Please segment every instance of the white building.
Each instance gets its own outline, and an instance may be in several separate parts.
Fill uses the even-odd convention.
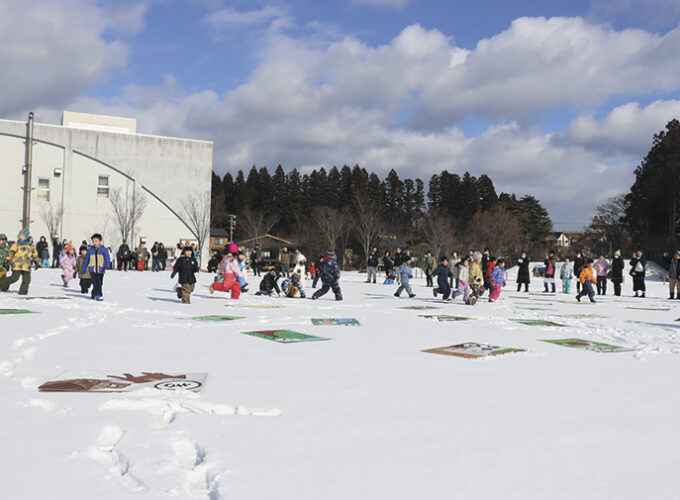
[[[102,233],[106,245],[116,250],[122,238],[114,213],[111,196],[117,191],[125,199],[131,200],[133,191],[142,192],[146,207],[128,242],[133,249],[143,239],[149,247],[155,241],[163,242],[170,250],[180,239],[196,241],[191,227],[185,223],[183,204],[189,197],[196,196],[209,200],[213,162],[213,142],[152,136],[136,134],[136,121],[132,119],[64,112],[61,126],[34,124],[31,211],[31,232],[36,242],[40,236],[50,237],[44,214],[51,210],[62,215],[57,231],[57,236],[73,241],[76,246],[96,232]],[[27,126],[25,122],[0,120],[0,231],[13,240],[21,227]]]

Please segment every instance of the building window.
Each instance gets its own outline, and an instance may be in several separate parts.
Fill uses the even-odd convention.
[[[109,198],[109,176],[98,176],[97,195],[98,198]]]
[[[216,238],[215,243],[217,245],[224,245],[224,239],[222,238]]]
[[[38,202],[50,202],[50,193],[49,178],[39,178],[38,180],[37,197]]]

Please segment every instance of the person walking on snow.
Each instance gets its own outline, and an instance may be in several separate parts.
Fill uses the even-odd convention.
[[[493,303],[499,298],[502,290],[502,287],[506,287],[505,274],[505,263],[504,259],[497,259],[495,267],[493,269],[491,276],[491,286],[492,286],[489,297],[489,302]]]
[[[106,247],[102,245],[102,237],[100,233],[96,233],[91,236],[92,245],[88,250],[85,256],[83,266],[80,271],[83,275],[87,270],[91,276],[93,287],[91,294],[92,299],[99,301],[103,300],[103,283],[104,275],[110,264],[110,255]]]
[[[442,255],[439,265],[432,275],[433,277],[437,277],[437,288],[433,288],[433,294],[436,298],[440,292],[442,295],[442,300],[449,300],[451,289],[449,280],[453,275],[450,270],[448,264],[448,258]]]
[[[81,272],[84,264],[88,249],[87,245],[82,245],[79,250],[79,255],[76,262],[76,270],[78,271],[79,279],[79,283],[81,290],[81,294],[86,294],[89,290],[92,285],[92,280],[89,271]]]
[[[562,281],[562,293],[571,294],[571,285],[573,273],[573,265],[570,261],[569,257],[565,257],[565,261],[561,267],[560,273],[560,277]]]
[[[520,292],[521,286],[524,285],[525,293],[529,293],[530,275],[530,257],[523,251],[520,258],[517,261],[518,268],[517,281],[517,292]]]
[[[60,266],[63,271],[62,277],[63,285],[66,289],[68,287],[69,283],[76,275],[76,271],[77,259],[75,254],[75,250],[72,244],[68,243],[62,254],[59,262]]]
[[[210,287],[210,293],[213,295],[214,291],[231,292],[231,299],[235,300],[239,299],[241,292],[241,288],[238,279],[240,277],[245,279],[245,273],[242,272],[232,254],[228,254],[218,269],[218,273],[214,283]]]
[[[326,294],[331,288],[334,293],[336,302],[343,300],[342,293],[339,285],[340,273],[334,249],[329,249],[323,262],[320,269],[322,285],[321,289],[317,291],[312,295],[312,299],[316,300]]]
[[[395,273],[400,277],[400,285],[394,294],[396,297],[400,297],[401,292],[405,290],[410,298],[416,297],[410,286],[410,280],[413,276],[413,271],[410,265],[413,259],[409,256],[406,256],[404,263],[396,269]]]
[[[432,274],[436,267],[436,260],[429,251],[425,254],[422,269],[426,277],[426,287],[433,287],[433,279]]]
[[[589,297],[591,304],[596,302],[594,299],[595,293],[593,289],[593,284],[597,283],[594,272],[593,267],[594,262],[593,259],[589,259],[586,262],[586,266],[582,270],[579,279],[582,285],[582,289],[576,297],[576,301],[580,302],[581,298],[586,295]]]
[[[594,268],[596,272],[597,276],[597,295],[606,295],[607,285],[607,275],[611,269],[611,265],[607,262],[604,255],[600,255],[598,262],[594,264]]]
[[[183,254],[175,263],[170,277],[173,279],[175,275],[178,275],[178,280],[179,286],[177,289],[177,297],[181,300],[183,304],[190,304],[190,297],[195,289],[196,279],[195,274],[199,272],[199,266],[197,261],[193,256],[193,250],[190,246],[183,249]]]
[[[21,277],[22,281],[19,292],[20,295],[27,295],[31,279],[31,274],[32,264],[39,263],[36,247],[31,243],[29,228],[23,228],[19,234],[17,240],[11,247],[9,251],[8,258],[11,263],[12,273],[10,276],[6,276],[0,280],[0,290],[6,291],[10,285],[16,282]]]
[[[470,259],[466,257],[459,263],[458,270],[458,287],[456,291],[452,294],[452,299],[456,299],[458,296],[463,295],[463,299],[465,303],[467,303],[472,293],[472,289],[469,283]]]

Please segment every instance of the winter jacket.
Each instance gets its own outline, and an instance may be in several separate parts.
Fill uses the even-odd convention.
[[[286,296],[291,297],[299,296],[303,298],[305,297],[305,291],[304,287],[302,283],[293,281],[292,278],[287,278],[281,283],[281,288]]]
[[[557,261],[556,257],[552,256],[544,260],[544,263],[546,267],[545,273],[545,277],[548,278],[554,278],[556,271],[556,267]],[[552,271],[550,274],[548,270],[551,266],[552,267],[551,271]]]
[[[571,279],[573,275],[573,263],[566,263],[566,262],[562,264],[560,272],[560,278],[563,279]]]
[[[593,283],[597,283],[593,269],[586,267],[584,267],[581,272],[580,275],[579,279],[582,284],[583,284],[587,281],[591,281]]]
[[[469,277],[470,285],[479,285],[483,284],[484,280],[482,270],[482,264],[475,261],[471,265],[469,271]]]
[[[290,265],[291,261],[291,257],[290,252],[281,252],[280,257],[280,262],[284,265]]]
[[[30,271],[33,263],[40,264],[38,257],[37,251],[34,245],[28,242],[23,244],[18,241],[11,245],[9,252],[9,259],[11,262],[12,271]]]
[[[452,277],[452,274],[448,267],[444,265],[440,263],[436,270],[432,274],[432,278],[437,277],[438,286],[444,288],[448,287],[448,279]]]
[[[469,281],[469,266],[459,265],[458,268],[458,279],[463,282],[467,284]]]
[[[161,262],[167,261],[168,257],[167,249],[163,246],[159,246],[158,253],[158,257]]]
[[[208,272],[212,272],[211,273],[216,271],[220,263],[220,258],[219,260],[218,256],[213,256],[209,261],[207,267]]]
[[[238,279],[239,283],[243,289],[247,284],[245,277],[246,277],[247,273],[245,262],[242,261],[238,259],[236,259],[236,261],[240,271],[243,273],[243,277],[239,276]]]
[[[83,267],[79,270],[82,275],[87,271],[91,274],[104,274],[106,270],[110,267],[110,255],[106,247],[102,246],[98,248],[91,246],[88,250],[83,263]]]
[[[218,268],[218,274],[224,276],[224,275],[233,274],[237,278],[246,278],[246,273],[241,270],[233,256],[227,256]]]
[[[583,268],[586,264],[586,259],[582,257],[577,256],[574,261],[574,274],[578,277],[580,277],[580,274]]]
[[[449,262],[449,267],[452,273],[454,279],[459,279],[459,265],[461,261],[461,259],[452,257],[450,261]]]
[[[633,258],[630,262],[631,269],[630,273],[632,277],[639,278],[644,278],[646,273],[646,259],[642,258],[641,259]]]
[[[598,277],[606,277],[608,273],[611,269],[611,265],[605,260],[606,261],[599,261],[599,260],[594,264],[594,268],[596,272]]]
[[[149,252],[147,248],[139,246],[135,251],[135,252],[137,256],[137,260],[146,261],[150,260],[149,259]]]
[[[74,276],[77,263],[77,259],[75,255],[71,255],[64,251],[61,256],[59,260],[59,265],[63,270],[65,275]]]
[[[91,279],[91,275],[90,275],[89,271],[82,272],[83,266],[85,262],[85,256],[81,255],[78,255],[76,262],[76,268],[74,269],[78,270],[79,278],[82,279]]]
[[[530,256],[520,257],[517,261],[518,271],[517,278],[517,282],[521,284],[530,284]]]
[[[157,259],[159,256],[159,247],[156,245],[154,245],[151,250],[151,255],[153,259]]]
[[[487,262],[485,276],[484,274],[485,281],[486,283],[490,283],[492,274],[496,266],[493,262]]]
[[[120,260],[128,260],[131,256],[131,251],[128,245],[126,244],[121,244],[116,255],[119,261]]]
[[[377,267],[378,265],[378,257],[376,253],[373,252],[372,251],[367,260],[367,267]]]
[[[680,259],[674,258],[673,258],[670,263],[669,268],[669,277],[677,279],[679,275],[680,269]]]
[[[394,262],[390,256],[386,255],[383,258],[383,264],[384,270],[386,275],[390,275],[392,270],[393,268],[394,270]]]
[[[436,267],[436,263],[435,259],[432,255],[428,255],[424,257],[422,269],[427,274],[431,274],[434,270]]]
[[[402,264],[404,263],[406,256],[405,252],[401,251],[400,252],[396,252],[394,256],[394,266],[398,268]]]
[[[330,284],[340,279],[340,272],[337,260],[329,257],[326,257],[323,262],[320,269],[321,275],[321,279],[324,284]]]
[[[10,259],[9,257],[10,249],[7,243],[2,243],[0,246],[0,272],[9,270],[10,265]]]
[[[505,267],[496,266],[493,270],[491,276],[491,281],[500,287],[505,286],[506,282],[505,281]]]
[[[296,266],[302,261],[304,260],[306,262],[307,260],[305,256],[305,255],[300,252],[295,255],[294,260],[292,263]]]
[[[53,241],[53,255],[55,258],[58,257],[61,252],[63,248],[61,242],[59,242],[59,240],[55,238]]]
[[[270,292],[274,289],[278,294],[282,294],[278,284],[279,274],[275,271],[271,271],[267,273],[261,281],[259,287],[260,291],[266,292]]]
[[[46,241],[40,240],[36,245],[36,249],[39,256],[42,258],[44,250],[48,249],[48,244]],[[47,259],[49,259],[49,249],[48,251],[48,255]]]
[[[612,261],[611,268],[612,266],[612,276],[613,274],[612,281],[615,283],[623,283],[623,277],[624,263],[622,258],[618,256],[615,256]]]
[[[401,283],[404,285],[409,284],[409,280],[413,277],[413,271],[411,267],[405,263],[396,269],[394,274],[400,277]]]
[[[183,255],[175,262],[171,276],[172,279],[176,274],[179,275],[178,280],[179,284],[192,284],[196,283],[195,273],[199,272],[199,266],[197,260],[193,257],[187,257]]]

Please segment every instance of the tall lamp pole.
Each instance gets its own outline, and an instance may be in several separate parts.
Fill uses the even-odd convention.
[[[31,221],[30,215],[32,183],[32,160],[33,140],[34,118],[34,113],[30,112],[28,115],[28,120],[26,126],[26,139],[25,156],[24,179],[24,187],[22,228],[29,228]]]

